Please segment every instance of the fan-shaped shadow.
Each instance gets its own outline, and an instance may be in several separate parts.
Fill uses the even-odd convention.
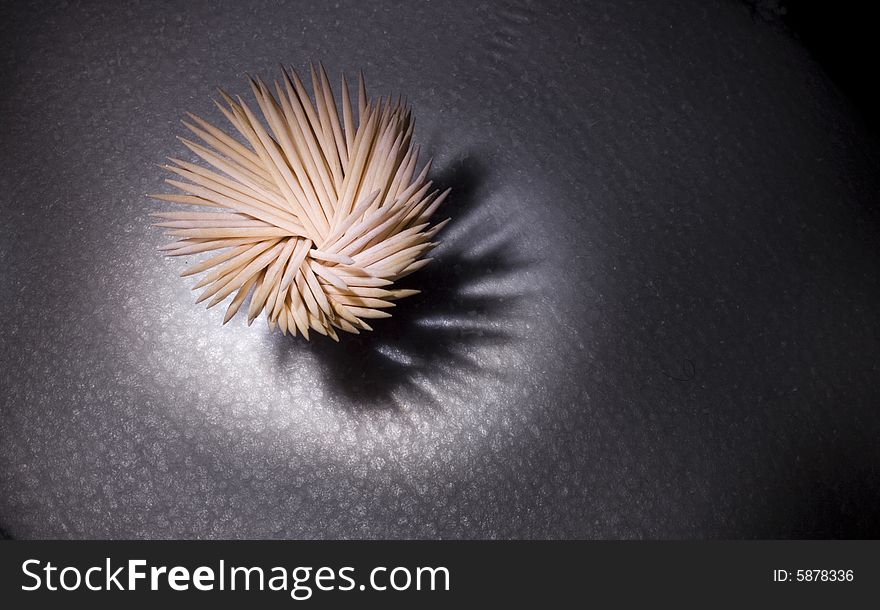
[[[434,183],[440,187],[453,186],[449,201],[438,212],[438,218],[452,217],[452,221],[439,236],[441,244],[433,254],[435,260],[423,269],[402,281],[400,286],[422,290],[420,294],[399,301],[390,318],[375,321],[374,331],[353,335],[340,332],[340,344],[319,336],[309,344],[278,335],[276,345],[278,358],[283,363],[298,350],[308,349],[321,361],[327,378],[327,390],[345,399],[349,409],[360,411],[400,408],[400,403],[393,397],[396,390],[407,389],[418,394],[420,403],[436,406],[437,400],[427,387],[440,381],[440,375],[453,376],[457,372],[495,374],[470,355],[469,350],[476,345],[507,343],[515,338],[508,312],[522,295],[488,289],[474,290],[475,285],[502,281],[513,272],[530,264],[515,255],[511,240],[494,233],[484,222],[465,222],[476,214],[479,187],[484,177],[483,169],[473,157],[467,155],[433,175]]]

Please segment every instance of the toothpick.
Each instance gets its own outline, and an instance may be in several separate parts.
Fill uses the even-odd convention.
[[[311,330],[338,341],[338,330],[353,334],[373,330],[366,320],[389,317],[396,301],[419,293],[415,290],[394,287],[394,282],[425,266],[431,259],[422,258],[437,245],[433,238],[449,220],[431,225],[431,218],[450,192],[433,189],[428,177],[430,160],[418,171],[419,146],[412,143],[414,124],[410,107],[399,98],[368,99],[362,72],[358,75],[356,102],[343,75],[339,110],[326,70],[321,64],[308,67],[311,95],[295,70],[282,68],[281,79],[270,88],[258,77],[248,79],[258,110],[220,90],[218,108],[236,131],[236,136],[191,113],[182,123],[200,142],[180,137],[182,144],[206,165],[172,157],[162,167],[176,176],[165,181],[180,192],[147,195],[160,201],[198,208],[194,210],[154,212],[155,225],[178,240],[158,248],[165,256],[183,256],[207,252],[213,255],[181,272],[182,277],[201,276],[192,289],[201,291],[196,300],[212,307],[232,296],[222,322],[229,323],[250,296],[245,318],[248,324],[264,312],[270,329],[310,338]]]

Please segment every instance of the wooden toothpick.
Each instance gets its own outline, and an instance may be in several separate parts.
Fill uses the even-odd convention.
[[[223,323],[230,321],[251,296],[246,311],[248,324],[265,311],[270,328],[309,339],[311,330],[338,341],[336,329],[355,334],[373,329],[365,320],[388,317],[397,300],[419,293],[415,290],[393,288],[395,282],[431,261],[423,257],[436,246],[433,238],[449,219],[431,226],[430,220],[450,191],[431,190],[430,161],[417,173],[419,146],[412,144],[413,121],[410,107],[399,99],[368,99],[362,72],[358,75],[355,103],[344,75],[339,109],[325,69],[321,64],[309,67],[312,96],[295,70],[282,68],[281,79],[270,88],[259,78],[248,78],[256,103],[253,109],[243,99],[218,91],[225,104],[215,102],[240,138],[191,113],[183,124],[200,142],[178,139],[208,166],[173,158],[162,167],[176,176],[165,180],[180,193],[148,195],[157,200],[199,208],[152,214],[163,229],[178,241],[158,247],[167,256],[182,256],[207,252],[213,255],[181,272],[181,276],[202,275],[193,289],[203,289],[197,300],[212,307],[231,296]]]

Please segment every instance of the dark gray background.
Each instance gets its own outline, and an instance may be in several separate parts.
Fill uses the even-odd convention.
[[[4,3],[0,19],[3,86],[0,96],[0,291],[0,528],[11,537],[852,537],[880,535],[878,311],[878,151],[860,116],[795,39],[737,2],[356,2]],[[273,76],[279,61],[303,67],[320,59],[332,75],[365,69],[371,93],[408,95],[417,118],[416,137],[435,158],[435,182],[455,189],[446,214],[454,216],[435,261],[408,284],[426,289],[365,337],[307,343],[270,333],[262,319],[249,328],[239,319],[221,328],[222,310],[204,311],[178,274],[188,261],[162,259],[154,248],[164,240],[147,215],[158,208],[143,195],[165,189],[157,163],[185,153],[175,139],[185,110],[221,121],[211,102],[216,85],[245,95],[245,72]]]

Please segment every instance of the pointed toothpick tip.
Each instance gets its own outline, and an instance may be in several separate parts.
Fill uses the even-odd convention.
[[[427,220],[437,206],[427,207],[452,191],[448,187],[440,195],[436,189],[426,196],[433,184],[425,179],[434,159],[427,159],[422,173],[413,176],[416,160],[420,147],[412,142],[413,121],[408,97],[400,94],[367,98],[364,69],[357,70],[357,107],[349,96],[350,84],[344,70],[340,70],[343,95],[343,109],[336,124],[333,105],[329,101],[334,95],[323,61],[309,61],[310,87],[305,87],[295,67],[279,64],[280,80],[265,80],[258,74],[244,73],[260,107],[256,108],[252,97],[249,108],[242,95],[232,96],[219,86],[213,102],[238,131],[250,141],[230,142],[233,138],[191,112],[185,112],[181,122],[187,129],[186,134],[204,143],[197,144],[183,136],[176,136],[177,140],[210,163],[216,157],[229,157],[220,162],[255,174],[250,180],[258,180],[260,190],[269,178],[259,143],[254,144],[254,116],[259,122],[259,111],[278,103],[277,92],[283,105],[290,94],[292,103],[314,97],[323,123],[315,134],[317,140],[304,148],[317,144],[319,156],[329,148],[331,156],[340,145],[348,148],[339,152],[344,175],[355,157],[354,138],[368,131],[373,137],[363,147],[362,157],[370,158],[374,151],[393,158],[387,170],[366,161],[358,184],[347,193],[335,193],[347,208],[341,215],[334,209],[335,203],[324,209],[331,231],[340,231],[331,241],[310,243],[296,265],[313,263],[319,277],[313,277],[321,294],[308,293],[309,303],[303,303],[304,294],[297,294],[297,283],[291,284],[291,294],[285,298],[276,285],[286,273],[273,270],[265,287],[260,288],[264,306],[245,312],[239,310],[246,296],[234,296],[223,317],[224,326],[241,311],[249,327],[264,311],[269,328],[293,336],[300,334],[310,341],[310,329],[339,343],[342,332],[358,334],[373,328],[359,317],[380,318],[391,316],[381,309],[397,307],[391,300],[419,294],[419,290],[395,289],[396,280],[428,264],[431,258],[418,258],[438,243],[430,240],[449,219],[430,227]],[[203,174],[194,164],[169,155],[166,163],[156,163],[159,168],[190,178],[193,182],[166,179],[165,182],[184,192],[171,195],[145,194],[148,198],[177,203],[207,205],[213,212],[207,215],[184,213],[150,213],[151,217],[170,220],[153,223],[157,228],[166,223],[177,241],[156,247],[167,257],[202,252],[223,251],[230,252],[189,267],[178,273],[182,277],[191,277],[230,260],[266,241],[261,235],[277,235],[275,219],[288,214],[274,204],[283,198],[273,192],[270,200],[255,199],[242,191],[242,202],[247,208],[230,207],[217,198],[193,194],[207,188],[213,190],[211,174]],[[388,246],[389,257],[406,248],[408,253],[389,261],[386,268],[373,267],[357,255],[367,249],[379,246],[404,231],[406,241],[396,249]],[[213,307],[230,297],[229,289],[215,283],[217,277],[227,277],[215,270],[192,288],[203,289],[195,302],[209,301],[206,308]],[[363,294],[367,299],[377,298],[351,316],[334,314],[333,293],[349,297]],[[347,247],[377,228],[383,221],[396,217],[397,226],[392,225],[372,237],[373,241],[360,241],[351,250]],[[301,159],[306,177],[314,171],[314,159]],[[307,107],[308,118],[304,129],[319,127],[311,124],[317,118]],[[330,113],[333,133],[328,130],[325,110]],[[356,217],[350,225],[345,225],[345,215]],[[256,256],[264,257],[256,253],[241,264],[246,265]],[[290,232],[280,237],[271,237],[276,244]],[[278,151],[283,157],[286,153],[280,143]],[[222,179],[237,182],[237,175]],[[388,178],[380,174],[384,171],[393,172]],[[284,121],[289,118],[285,113],[279,117]],[[249,193],[255,186],[246,183]],[[314,198],[315,194],[306,193],[306,198]],[[340,144],[340,125],[344,129]],[[365,267],[366,273],[359,271],[359,266]],[[326,309],[328,297],[332,308]],[[408,193],[405,198],[399,198],[404,191]],[[428,215],[417,216],[426,209]],[[258,238],[238,240],[244,236]],[[339,178],[334,170],[333,181]],[[229,188],[226,182],[217,185]],[[311,258],[305,253],[316,252]],[[302,192],[292,194],[302,198]],[[351,228],[355,234],[349,240]],[[238,227],[239,218],[245,223]],[[395,178],[395,173],[406,178]]]

